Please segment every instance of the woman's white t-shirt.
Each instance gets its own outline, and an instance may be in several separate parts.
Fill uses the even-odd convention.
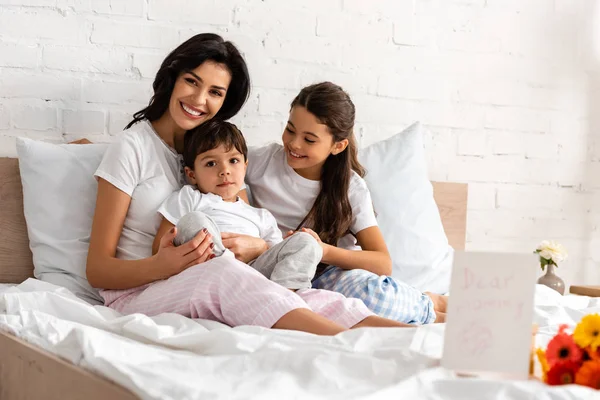
[[[180,189],[185,182],[182,157],[162,140],[155,131],[149,121],[143,120],[120,134],[117,140],[109,146],[94,176],[104,179],[131,197],[131,202],[127,212],[116,253],[116,258],[129,260],[146,258],[152,256],[152,244],[161,222],[162,216],[156,212],[162,203],[172,192]]]
[[[263,147],[249,148],[248,166],[245,181],[249,187],[252,200],[254,206],[264,208],[270,211],[276,219],[280,228],[284,234],[289,230],[295,230],[311,209],[320,191],[320,181],[315,181],[304,178],[297,173],[288,165],[285,152],[282,145],[274,143]],[[355,234],[367,228],[378,225],[373,208],[371,197],[365,181],[358,174],[352,172],[349,188],[349,199],[352,210],[352,219],[350,231]],[[350,249],[358,249],[354,236],[347,235],[338,242],[339,247]]]

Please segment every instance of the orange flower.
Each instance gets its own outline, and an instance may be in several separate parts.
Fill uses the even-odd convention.
[[[600,348],[595,351],[594,351],[589,347],[588,347],[584,349],[584,356],[582,357],[582,361],[590,361],[588,360],[600,361]]]
[[[561,329],[548,344],[546,351],[546,360],[551,366],[558,362],[571,361],[576,363],[580,363],[582,358],[582,351],[575,343],[572,336],[566,333]]]
[[[600,361],[591,360],[584,363],[576,374],[575,383],[597,389],[600,389]]]
[[[559,362],[553,365],[548,372],[546,377],[548,385],[554,385],[571,384],[575,382],[577,372],[580,367],[577,363],[570,361],[566,361],[564,362]]]

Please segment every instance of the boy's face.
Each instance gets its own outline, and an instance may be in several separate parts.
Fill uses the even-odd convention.
[[[200,154],[196,157],[193,170],[186,167],[185,171],[190,183],[195,184],[202,193],[212,193],[220,196],[226,201],[235,201],[244,181],[247,164],[244,159],[244,156],[233,146],[228,152],[225,146],[221,145],[219,147]]]

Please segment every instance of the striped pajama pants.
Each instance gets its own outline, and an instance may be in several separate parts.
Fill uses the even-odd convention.
[[[436,316],[432,299],[415,288],[388,276],[380,276],[369,271],[358,269],[346,270],[330,265],[325,272],[313,281],[313,288],[328,290],[338,292],[349,298],[361,299],[369,309],[379,316],[410,324],[426,324],[434,322]]]
[[[224,323],[231,326],[254,325],[270,328],[283,316],[292,310],[302,308],[308,309],[346,328],[350,328],[367,317],[374,315],[361,300],[347,298],[341,294],[325,290],[311,289],[302,289],[294,292],[271,281],[248,265],[224,255],[192,267],[170,278],[131,289],[119,290],[104,290],[100,292],[107,306],[124,314],[139,313],[151,316],[163,313],[177,313],[188,317],[208,319]]]

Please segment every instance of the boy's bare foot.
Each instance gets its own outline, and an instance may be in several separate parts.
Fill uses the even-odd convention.
[[[429,292],[425,292],[425,294],[429,297],[430,297],[433,302],[434,306],[434,310],[437,312],[440,312],[445,314],[447,312],[448,296],[441,295]]]

